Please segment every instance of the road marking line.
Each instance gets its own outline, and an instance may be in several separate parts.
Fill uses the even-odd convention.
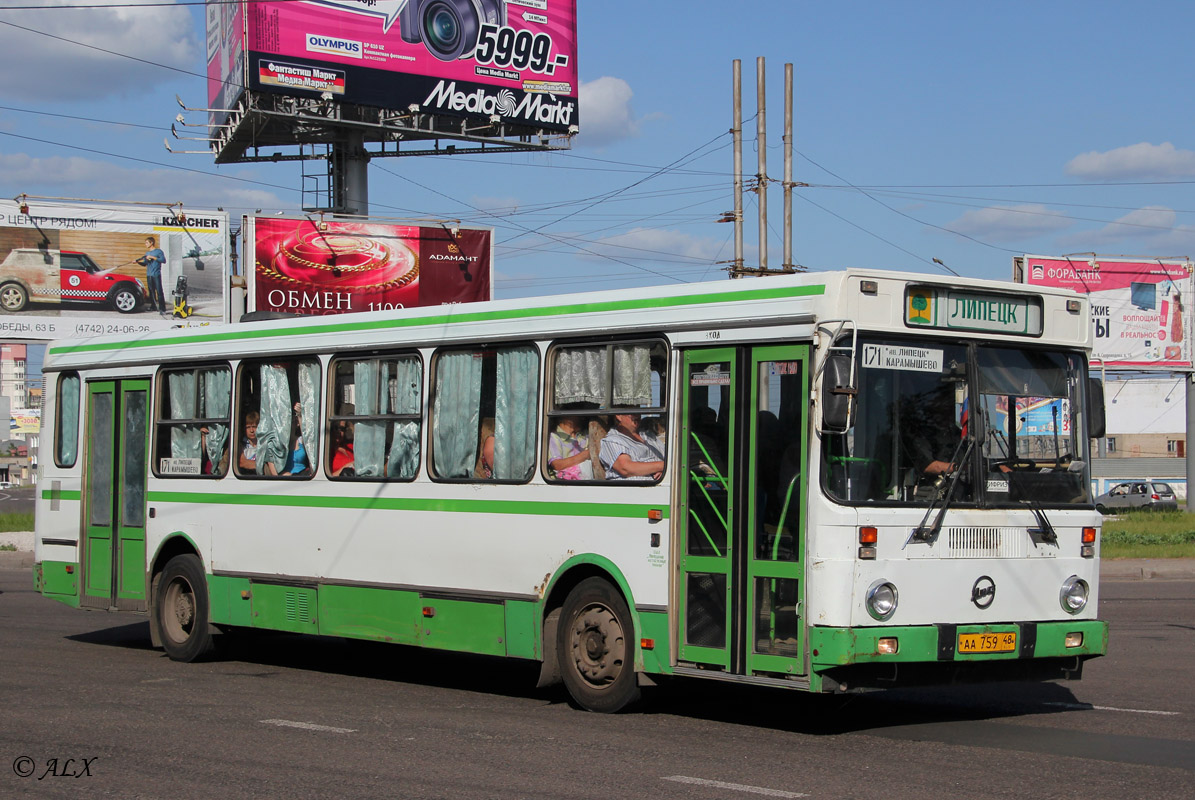
[[[1076,710],[1096,710],[1146,714],[1169,716],[1176,716],[1181,715],[1180,712],[1112,707],[1094,705],[1083,703],[1046,702],[1044,705]]]
[[[283,727],[290,727],[309,730],[338,733],[349,733],[356,732],[356,729],[341,728],[321,725],[305,722],[276,719],[260,720],[261,723],[275,725]]]
[[[661,779],[676,782],[744,792],[782,798],[806,798],[811,796],[806,794],[759,787],[684,776],[668,776]]]

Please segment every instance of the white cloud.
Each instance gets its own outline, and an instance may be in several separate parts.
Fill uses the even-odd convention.
[[[581,119],[580,132],[576,139],[577,146],[601,147],[622,139],[638,137],[641,121],[634,117],[631,107],[633,92],[629,84],[620,78],[605,76],[590,82],[583,82],[579,88],[579,102]]]
[[[1159,256],[1187,255],[1195,252],[1195,226],[1177,224],[1177,213],[1173,210],[1163,206],[1148,206],[1130,212],[1098,230],[1067,236],[1064,243],[1071,249],[1097,251],[1115,246],[1124,251],[1149,253]]]
[[[667,229],[636,228],[626,232],[605,238],[583,245],[589,253],[580,254],[586,258],[592,258],[593,253],[629,260],[651,261],[696,266],[703,262],[709,264],[730,258],[725,249],[729,246],[725,241],[706,237],[697,237],[680,231]]]
[[[1092,151],[1078,155],[1065,166],[1067,174],[1087,180],[1162,180],[1195,177],[1195,151],[1177,149],[1170,141],[1157,145],[1143,142],[1103,152]]]
[[[294,197],[284,204],[276,194],[266,189],[215,175],[205,175],[166,168],[150,169],[130,169],[111,163],[79,157],[56,157],[40,158],[19,154],[0,154],[0,171],[9,187],[30,194],[94,198],[115,201],[161,202],[183,202],[188,208],[267,209],[294,208]],[[254,180],[252,172],[221,174]]]
[[[1021,204],[1009,206],[992,206],[967,212],[956,220],[943,226],[951,230],[980,238],[1008,241],[1015,241],[1051,233],[1070,227],[1074,222],[1064,214],[1052,210],[1041,204]]]
[[[4,81],[0,83],[0,97],[39,101],[91,99],[134,94],[160,82],[179,78],[177,72],[115,55],[117,53],[202,74],[203,49],[187,7],[157,6],[66,10],[60,8],[4,14],[4,21],[30,30],[0,24],[0,48],[9,67]],[[87,0],[48,0],[46,5],[69,6],[92,2]],[[134,4],[156,0],[125,0]],[[50,33],[56,38],[31,31]]]

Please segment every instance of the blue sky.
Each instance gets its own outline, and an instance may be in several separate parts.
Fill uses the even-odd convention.
[[[720,279],[732,251],[732,226],[714,222],[731,205],[731,59],[744,61],[745,172],[755,172],[755,58],[767,58],[769,209],[769,263],[781,262],[783,65],[795,66],[795,180],[812,185],[795,191],[794,261],[814,272],[856,266],[940,273],[935,257],[966,277],[1008,278],[1013,254],[1094,252],[1162,257],[1195,255],[1195,152],[1187,46],[1195,21],[1195,4],[1187,2],[915,3],[706,2],[668,3],[578,0],[581,133],[568,153],[383,159],[370,167],[371,210],[376,217],[442,217],[496,228],[497,297]],[[63,37],[58,40],[0,23],[0,48],[12,66],[0,86],[0,193],[185,203],[189,207],[223,207],[233,213],[298,209],[300,172],[298,165],[214,165],[207,155],[169,155],[163,146],[180,96],[191,106],[206,105],[201,78],[81,47],[78,41],[189,72],[203,72],[202,7],[13,10],[36,0],[4,0],[0,21]],[[756,200],[745,199],[748,264],[756,260]],[[55,7],[110,0],[40,0]],[[46,114],[132,123],[140,127],[106,124]],[[542,225],[554,238],[524,233]]]

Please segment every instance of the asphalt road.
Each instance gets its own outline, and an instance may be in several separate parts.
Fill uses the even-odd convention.
[[[574,710],[559,693],[534,691],[535,667],[526,663],[425,652],[415,649],[278,635],[238,639],[221,660],[198,664],[176,664],[148,647],[148,626],[142,617],[70,609],[35,595],[28,570],[0,570],[0,797],[275,797],[684,799],[776,797],[845,798],[1147,798],[1195,796],[1195,694],[1188,688],[1195,662],[1195,581],[1104,582],[1101,614],[1113,624],[1111,656],[1091,662],[1079,683],[890,692],[837,699],[685,680],[658,688],[638,712],[607,717]]]

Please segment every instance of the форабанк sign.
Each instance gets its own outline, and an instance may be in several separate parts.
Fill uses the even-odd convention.
[[[242,6],[247,36],[245,54],[248,89],[304,96],[329,92],[344,102],[387,108],[483,118],[499,117],[503,123],[565,132],[577,125],[576,0],[308,0],[285,2],[261,1]],[[229,71],[227,66],[211,75],[213,92],[226,82],[215,76]],[[234,26],[241,16],[224,12]]]
[[[1093,361],[1102,361],[1105,367],[1184,369],[1192,368],[1190,315],[1195,301],[1191,261],[1184,259],[1154,259],[1108,258],[1099,256],[1049,257],[1027,255],[1015,259],[1017,270],[1023,272],[1023,282],[1030,285],[1068,288],[1089,297],[1092,312]]]

